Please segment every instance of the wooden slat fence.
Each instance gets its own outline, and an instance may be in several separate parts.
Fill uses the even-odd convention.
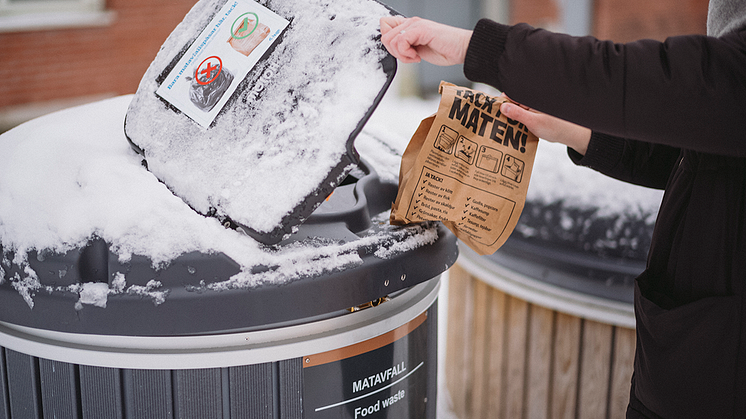
[[[471,275],[457,264],[450,270],[448,300],[448,332],[446,352],[446,382],[456,415],[461,419],[575,419],[624,418],[628,400],[635,346],[635,331],[558,312],[518,299],[490,286]]]

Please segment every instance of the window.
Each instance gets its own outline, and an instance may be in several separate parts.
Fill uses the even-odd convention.
[[[109,25],[113,20],[113,12],[105,10],[105,0],[0,0],[0,32],[55,29],[67,27],[96,26],[102,26]]]

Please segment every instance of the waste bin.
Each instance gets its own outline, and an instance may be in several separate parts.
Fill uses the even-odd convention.
[[[567,157],[565,146],[543,143],[539,149],[526,204],[516,229],[506,243],[494,255],[482,256],[464,248],[456,266],[449,273],[449,308],[446,374],[455,412],[461,416],[475,418],[549,417],[623,418],[628,402],[635,347],[635,320],[633,308],[634,278],[644,270],[653,227],[662,192],[626,184],[574,166]]]
[[[95,183],[101,176],[114,177],[114,198],[148,188],[164,200],[121,212],[129,218],[140,211],[143,231],[169,221],[167,215],[153,223],[163,205],[185,206],[142,167],[121,133],[121,122],[131,97],[125,96],[39,118],[0,136],[0,154],[15,156],[7,164],[53,173],[72,173],[73,179],[25,176],[27,196],[13,195],[8,178],[0,180],[0,194],[14,198],[17,211],[28,211],[27,217],[0,215],[5,232],[26,226],[35,206],[58,206],[49,211],[64,220],[70,204],[81,212],[71,215],[79,225],[91,217],[103,231],[63,253],[30,244],[7,243],[10,237],[23,237],[23,233],[1,235],[0,284],[0,417],[19,418],[435,418],[436,393],[437,307],[440,274],[455,262],[458,252],[455,237],[436,222],[399,227],[388,224],[388,210],[396,195],[397,184],[381,180],[373,167],[363,161],[294,233],[276,246],[259,245],[242,233],[223,228],[217,220],[194,213],[194,222],[183,229],[204,228],[224,239],[240,243],[275,262],[248,266],[219,251],[190,251],[166,262],[122,250],[123,244],[111,240],[111,224],[93,218],[103,215],[84,207],[98,206],[84,200],[77,206],[70,202],[92,193],[109,193]],[[33,182],[69,182],[83,192],[62,196],[38,191]],[[301,255],[314,269],[283,266],[282,254]],[[92,150],[98,160],[74,158],[78,150]],[[100,162],[102,172],[86,173]],[[96,121],[92,129],[79,121]],[[67,136],[75,142],[49,137]],[[126,182],[142,182],[130,188]]]

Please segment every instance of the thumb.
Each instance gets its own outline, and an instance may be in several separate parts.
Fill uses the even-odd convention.
[[[528,126],[530,123],[531,118],[536,114],[513,103],[509,102],[506,102],[501,105],[500,110],[504,115],[511,119],[517,120],[523,123]]]
[[[510,119],[515,120],[525,125],[529,131],[540,137],[544,135],[551,134],[552,125],[549,123],[551,118],[548,115],[531,110],[517,104],[509,102],[506,102],[501,105],[500,110],[504,115]]]

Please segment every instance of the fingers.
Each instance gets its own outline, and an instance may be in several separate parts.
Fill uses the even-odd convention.
[[[591,130],[587,128],[555,117],[550,115],[535,111],[517,104],[505,102],[501,106],[500,111],[509,118],[516,120],[522,123],[533,133],[540,138],[552,142],[560,143],[568,146],[576,150],[581,154],[585,154],[591,135]]]
[[[418,39],[418,35],[415,30],[407,33],[407,29],[412,27],[412,24],[419,19],[413,18],[409,19],[402,16],[389,16],[380,18],[380,23],[382,36],[381,41],[390,53],[395,57],[405,63],[421,62],[421,58],[416,49],[416,43]]]
[[[520,107],[526,110],[532,110],[532,109],[526,106],[514,101],[507,96],[504,92],[501,92],[499,97],[504,98],[511,102],[511,103]]]
[[[531,130],[531,126],[537,124],[537,117],[541,118],[541,114],[537,113],[522,105],[512,102],[504,102],[500,108],[501,112],[509,118],[517,120],[523,123]]]
[[[463,63],[468,45],[471,37],[471,31],[450,26],[417,17],[409,18],[398,16],[380,18],[382,36],[381,41],[393,56],[405,63],[412,63],[424,60],[436,65],[451,65]]]
[[[537,112],[512,102],[507,102],[502,104],[500,110],[502,114],[511,119],[516,120],[522,123],[532,132],[536,135],[549,141],[557,141],[557,131],[561,130],[562,124],[566,122],[546,114]]]
[[[390,31],[394,27],[398,26],[406,20],[406,18],[402,16],[385,16],[380,19],[380,23],[381,31],[382,35],[384,35]]]

